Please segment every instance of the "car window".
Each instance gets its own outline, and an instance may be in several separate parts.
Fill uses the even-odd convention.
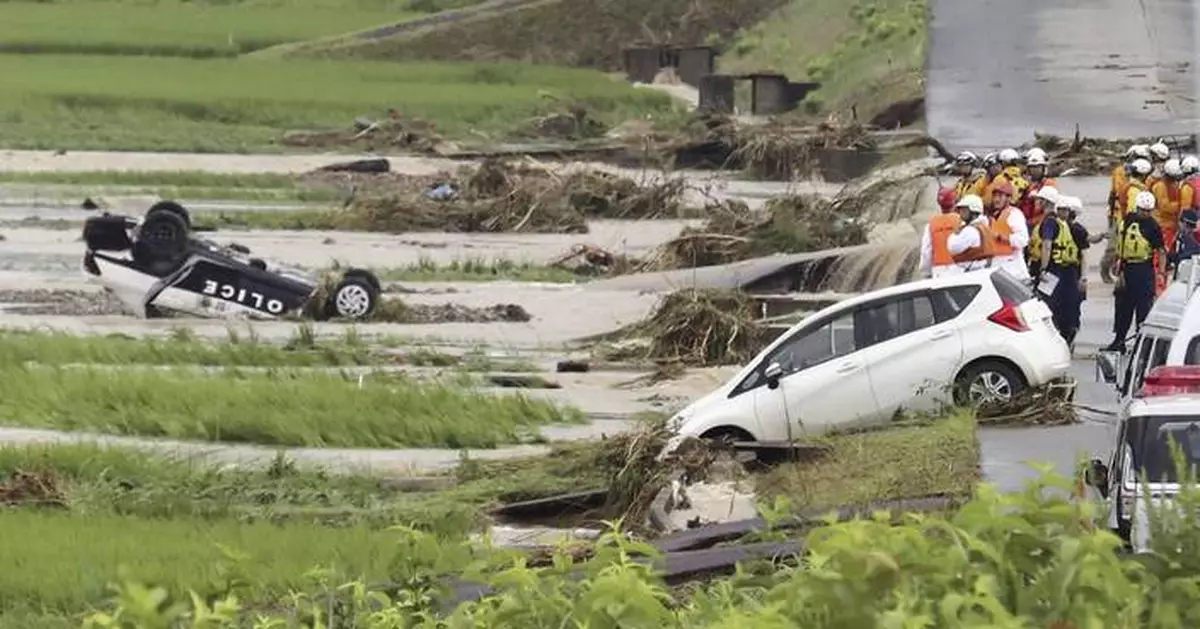
[[[1194,469],[1200,461],[1200,416],[1181,416],[1146,417],[1140,420],[1146,422],[1141,441],[1140,447],[1133,448],[1135,469],[1138,475],[1145,474],[1149,482],[1177,482],[1177,472],[1172,452],[1172,442],[1179,447],[1187,465]]]
[[[964,311],[980,292],[981,287],[977,285],[966,285],[936,290],[931,293],[931,301],[939,323],[953,319]]]
[[[1128,357],[1127,366],[1122,382],[1122,392],[1127,395],[1136,390],[1141,384],[1144,373],[1143,369],[1149,358],[1150,348],[1153,341],[1152,337],[1140,336],[1135,344],[1134,353]]]
[[[1130,391],[1137,391],[1143,384],[1146,374],[1152,369],[1165,363],[1168,356],[1170,340],[1165,338],[1149,337],[1144,337],[1142,343],[1138,348],[1136,365],[1133,373],[1134,381]]]
[[[1192,338],[1189,342],[1184,360],[1184,364],[1193,365],[1200,364],[1200,334]]]
[[[928,294],[921,293],[901,297],[881,303],[860,308],[856,314],[856,323],[862,335],[860,339],[864,348],[937,324],[933,304]]]
[[[1030,289],[1024,284],[1005,271],[999,271],[991,274],[990,278],[1001,299],[1014,305],[1019,305],[1033,298],[1034,296]]]
[[[736,395],[757,387],[765,383],[764,373],[767,366],[775,362],[779,363],[785,376],[852,353],[858,348],[855,339],[854,318],[852,312],[847,312],[812,328],[799,331],[792,337],[782,343],[766,356],[746,379],[736,387],[732,395]]]

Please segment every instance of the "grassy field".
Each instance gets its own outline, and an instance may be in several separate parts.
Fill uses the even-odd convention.
[[[422,13],[386,7],[315,5],[311,3],[295,2],[274,6],[236,2],[218,4],[181,2],[160,2],[149,4],[130,2],[17,2],[4,3],[4,19],[0,21],[0,53],[42,54],[61,53],[96,55],[140,55],[202,57],[228,57],[268,47],[415,17]]]
[[[856,105],[860,119],[868,119],[893,102],[922,96],[926,45],[927,0],[857,0],[850,2],[831,0],[792,0],[764,21],[741,32],[729,51],[718,59],[719,69],[724,72],[776,71],[786,74],[792,80],[820,81],[823,86],[807,99],[810,112],[835,112],[848,116],[850,105]]]
[[[111,369],[34,366],[6,366],[0,388],[6,406],[2,424],[119,434],[286,446],[483,448],[538,439],[537,428],[545,424],[581,421],[581,413],[517,395],[488,395],[450,384],[420,383],[388,377],[382,385],[370,377],[360,389],[353,378],[321,372],[219,370],[210,372],[137,369],[117,371]]]
[[[190,200],[226,200],[325,203],[343,199],[346,193],[332,186],[306,185],[296,176],[264,173],[231,174],[211,173],[199,171],[138,171],[30,172],[0,171],[0,183],[37,186],[40,196],[53,195],[56,188],[63,187],[62,197],[74,199],[83,196],[98,198],[126,195],[149,195],[186,202]]]
[[[48,54],[44,55],[0,55],[0,74],[6,77],[0,100],[0,145],[10,148],[223,151],[280,150],[279,139],[285,131],[297,129],[347,128],[358,115],[383,116],[388,107],[434,123],[441,135],[452,137],[473,134],[502,135],[516,131],[537,112],[563,108],[563,101],[584,103],[599,118],[618,121],[670,108],[669,96],[635,88],[592,72],[521,64],[451,63],[395,63],[122,57]]]

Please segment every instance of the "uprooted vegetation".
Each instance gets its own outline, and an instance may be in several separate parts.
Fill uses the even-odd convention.
[[[1041,148],[1047,152],[1051,163],[1051,174],[1073,170],[1076,175],[1109,175],[1114,167],[1125,162],[1125,154],[1129,147],[1136,144],[1151,144],[1158,141],[1158,138],[1118,139],[1114,140],[1081,136],[1077,129],[1076,134],[1071,138],[1049,134],[1035,133],[1035,140],[1020,147],[1022,152],[1034,147]],[[1186,151],[1195,151],[1196,147],[1189,136],[1185,138],[1168,138],[1168,144],[1179,150]]]
[[[657,361],[674,362],[695,366],[742,364],[758,353],[765,344],[764,330],[757,322],[758,318],[752,300],[736,291],[706,290],[681,290],[665,296],[651,315],[642,323],[634,327],[633,333],[650,339],[646,357]]]
[[[445,173],[430,177],[404,177],[389,175],[318,175],[318,181],[344,180],[356,191],[343,209],[311,212],[242,212],[219,215],[207,221],[202,215],[196,221],[220,227],[229,226],[391,232],[424,231],[489,232],[587,233],[587,219],[613,218],[632,219],[678,218],[697,212],[686,205],[687,186],[681,178],[665,176],[640,182],[604,172],[579,171],[557,174],[539,166],[488,159],[476,168],[462,167],[456,174]]]

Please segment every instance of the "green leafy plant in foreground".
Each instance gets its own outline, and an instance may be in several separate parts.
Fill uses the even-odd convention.
[[[1200,626],[1200,571],[1179,557],[1181,538],[1200,539],[1195,514],[1158,524],[1160,534],[1174,546],[1156,548],[1146,559],[1134,560],[1119,554],[1120,539],[1094,527],[1095,505],[1066,498],[1073,484],[1066,479],[1047,475],[1018,494],[1005,494],[983,485],[974,499],[950,517],[910,516],[899,526],[882,516],[820,527],[807,534],[803,559],[774,566],[743,565],[736,575],[684,590],[672,590],[648,564],[656,559],[653,550],[614,531],[603,537],[589,561],[574,565],[564,552],[545,567],[530,567],[525,559],[487,557],[470,560],[464,546],[451,547],[415,530],[401,531],[408,561],[391,593],[372,592],[360,582],[291,597],[271,614],[256,614],[233,594],[208,600],[129,583],[120,587],[113,611],[91,616],[88,627],[234,629],[254,618],[253,627],[464,628],[658,627],[783,629],[794,627],[833,629],[954,627],[959,628],[1182,628]],[[435,617],[444,573],[488,583],[494,592],[480,600],[461,604],[449,613]],[[1195,488],[1180,496],[1180,513],[1194,514],[1200,503]]]

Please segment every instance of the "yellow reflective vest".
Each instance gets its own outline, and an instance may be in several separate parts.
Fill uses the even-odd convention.
[[[1150,242],[1142,233],[1137,220],[1125,218],[1118,225],[1118,239],[1116,245],[1116,254],[1120,260],[1130,263],[1146,262],[1152,258],[1154,252]]]

